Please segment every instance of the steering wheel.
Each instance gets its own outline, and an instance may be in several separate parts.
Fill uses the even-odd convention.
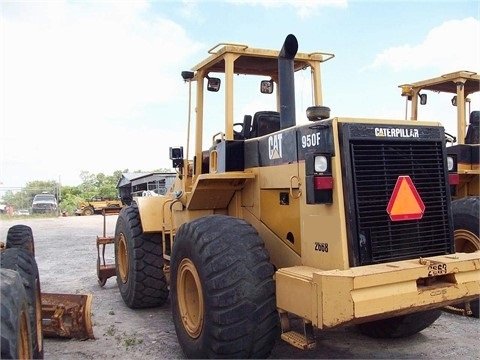
[[[234,129],[233,130],[234,140],[242,140],[244,139],[243,132],[243,123],[234,123],[233,125]],[[240,126],[241,128],[241,130],[240,131],[236,131],[235,128],[236,126]]]

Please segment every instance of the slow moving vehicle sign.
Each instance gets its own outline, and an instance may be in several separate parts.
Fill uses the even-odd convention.
[[[425,206],[413,183],[413,182],[409,176],[399,176],[388,204],[387,211],[392,221],[415,220],[421,219],[425,210]]]

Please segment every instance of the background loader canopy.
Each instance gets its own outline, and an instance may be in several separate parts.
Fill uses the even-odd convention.
[[[456,107],[456,139],[459,144],[464,144],[467,133],[467,127],[471,124],[478,129],[478,117],[480,108],[471,109],[472,99],[479,107],[480,97],[480,75],[471,71],[458,71],[442,75],[438,77],[412,83],[404,84],[399,86],[402,90],[402,96],[406,96],[406,118],[408,111],[408,102],[411,101],[410,120],[419,120],[419,105],[426,105],[431,100],[432,92],[449,96],[449,101],[452,106]],[[444,123],[445,127],[455,124],[453,119],[448,119],[449,124]],[[478,143],[478,137],[476,143]]]

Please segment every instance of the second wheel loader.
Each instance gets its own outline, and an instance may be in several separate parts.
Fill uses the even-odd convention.
[[[474,252],[480,250],[480,215],[480,111],[471,109],[472,97],[480,101],[480,75],[471,71],[457,71],[432,78],[412,83],[401,85],[402,95],[406,97],[407,109],[410,104],[410,120],[415,121],[419,120],[422,107],[428,107],[428,98],[434,97],[440,99],[440,104],[448,101],[454,109],[452,119],[454,119],[457,130],[457,136],[447,135],[447,156],[448,164],[452,167],[450,175],[450,187],[452,198],[452,210],[456,252]],[[455,309],[460,309],[463,314],[479,318],[479,299],[458,305]]]

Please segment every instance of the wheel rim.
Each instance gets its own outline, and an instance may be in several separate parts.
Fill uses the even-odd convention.
[[[20,322],[19,343],[19,347],[18,351],[20,359],[31,359],[32,357],[29,338],[30,336],[28,328],[28,324],[29,322],[27,313],[23,310],[20,315]]]
[[[200,334],[203,327],[204,317],[204,301],[202,288],[198,273],[195,266],[191,260],[186,258],[181,261],[179,268],[177,281],[178,297],[178,304],[181,318],[185,329],[188,335],[193,338],[197,338]]]
[[[475,234],[467,230],[463,229],[459,229],[454,231],[454,235],[456,250],[458,252],[462,252],[469,253],[474,252],[480,249],[480,241],[479,237]]]
[[[128,254],[126,241],[125,237],[123,233],[120,233],[118,241],[117,257],[118,267],[118,272],[121,280],[124,284],[127,282],[128,278]]]
[[[40,284],[38,278],[35,280],[36,290],[35,304],[36,308],[36,326],[37,332],[36,330],[38,348],[38,352],[42,352],[43,350],[43,343],[42,322],[42,312],[41,297]]]

